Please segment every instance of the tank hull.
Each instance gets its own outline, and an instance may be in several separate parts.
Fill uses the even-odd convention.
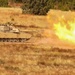
[[[17,33],[19,34],[15,33],[5,32],[0,32],[0,42],[25,42],[31,38],[31,35],[27,33]]]

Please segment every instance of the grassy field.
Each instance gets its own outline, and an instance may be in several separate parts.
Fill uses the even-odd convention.
[[[0,74],[3,75],[37,75],[35,74],[40,75],[60,75],[58,74],[63,75],[74,75],[75,73],[75,50],[70,49],[66,50],[67,49],[52,48],[49,46],[50,47],[46,47],[42,45],[25,44],[0,44],[0,54],[1,52],[0,57]]]
[[[50,25],[47,21],[46,16],[29,15],[19,14],[15,14],[1,13],[0,16],[0,23],[5,23],[10,22],[15,23],[16,28],[20,29],[22,31],[28,32],[27,33],[32,35],[31,39],[27,41],[24,43],[0,43],[0,75],[75,75],[75,45],[71,43],[69,43],[66,41],[59,40],[55,35],[53,30],[52,32],[52,25]]]

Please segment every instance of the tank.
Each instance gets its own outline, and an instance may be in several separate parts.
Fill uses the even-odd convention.
[[[0,27],[0,42],[25,42],[31,38],[31,34],[25,33],[26,32],[21,32],[20,30],[16,28],[12,25],[8,23],[6,24],[1,24]]]

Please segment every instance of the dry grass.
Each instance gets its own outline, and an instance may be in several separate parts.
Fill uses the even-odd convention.
[[[74,75],[75,73],[75,59],[74,61],[75,57],[75,50],[68,50],[55,48],[47,47],[42,47],[40,44],[40,46],[29,44],[0,44],[0,54],[1,52],[0,59],[0,74],[7,75],[5,74],[11,75],[9,74],[14,75],[18,75],[16,74],[23,75],[37,75],[35,74],[40,75],[38,74],[43,75],[59,75],[57,74],[64,75]]]
[[[0,7],[0,13],[2,13],[6,14],[4,13],[9,14],[22,14],[22,9],[20,8],[12,8],[6,7],[8,8],[2,7]]]
[[[11,22],[16,24],[17,25],[24,25],[22,26],[26,25],[24,26],[30,26],[43,27],[47,27],[46,17],[44,16],[34,16],[30,15],[16,14],[0,14],[3,16],[0,16],[0,20],[1,18],[0,22],[2,23]],[[45,20],[45,22],[42,21]]]
[[[22,9],[18,8],[0,8],[0,23],[4,23],[11,22],[16,24],[17,25],[21,25],[25,26],[23,25],[28,26],[32,26],[36,27],[34,26],[39,27],[37,26],[42,27],[47,27],[47,23],[48,25],[46,18],[46,16],[41,16],[35,15],[37,16],[33,15],[26,15],[22,14]],[[45,22],[42,21],[45,20]]]

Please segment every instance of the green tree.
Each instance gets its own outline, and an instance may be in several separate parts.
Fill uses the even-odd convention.
[[[22,7],[24,11],[24,13],[39,14],[39,15],[43,14],[47,14],[45,13],[47,12],[49,7],[47,7],[47,1],[49,0],[23,0],[24,6]]]
[[[41,15],[45,15],[50,9],[54,9],[67,10],[75,10],[75,0],[22,0],[22,1],[24,4],[23,8],[22,6],[24,13],[36,14]]]

